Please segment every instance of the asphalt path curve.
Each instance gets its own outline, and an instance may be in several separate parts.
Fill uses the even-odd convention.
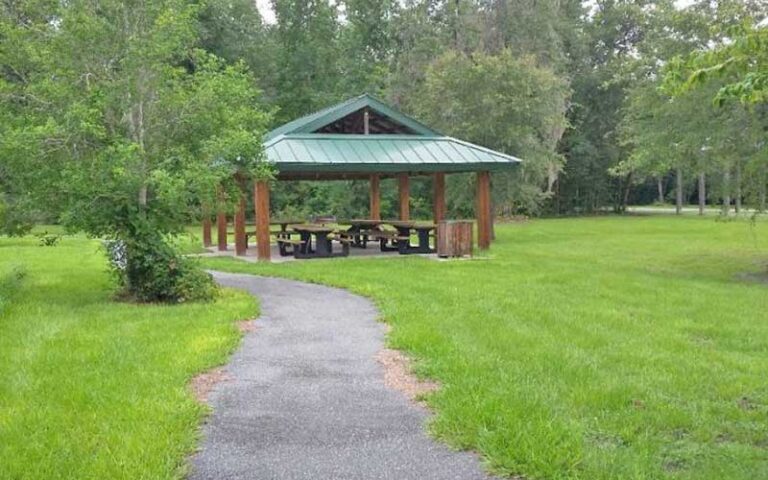
[[[369,480],[384,479],[411,480],[487,480],[477,456],[467,452],[456,452],[429,437],[424,429],[428,412],[408,400],[405,395],[385,386],[383,368],[374,358],[384,345],[384,326],[377,321],[378,312],[370,301],[345,290],[281,279],[213,272],[220,285],[246,290],[260,299],[261,313],[254,331],[248,333],[226,368],[227,380],[217,385],[209,398],[213,413],[205,422],[200,450],[192,457],[190,478],[194,480],[211,479],[296,480],[300,479]]]

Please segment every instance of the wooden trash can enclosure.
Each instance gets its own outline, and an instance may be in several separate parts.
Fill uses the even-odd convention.
[[[440,257],[457,257],[472,256],[473,246],[473,221],[465,220],[450,220],[439,222],[437,230],[437,255]]]

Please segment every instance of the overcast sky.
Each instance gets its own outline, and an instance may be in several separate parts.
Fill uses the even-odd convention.
[[[270,4],[270,0],[256,0],[256,3],[260,12],[266,23],[270,23],[270,24],[275,22],[275,17]]]
[[[256,0],[256,3],[266,23],[270,23],[271,24],[275,22],[275,16],[273,12],[271,7],[270,0]],[[677,5],[679,8],[683,8],[693,3],[695,0],[677,0]]]

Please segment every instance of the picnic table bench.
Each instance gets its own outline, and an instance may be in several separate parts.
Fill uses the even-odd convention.
[[[288,226],[295,224],[300,224],[305,222],[303,220],[291,219],[285,220],[276,220],[269,223],[270,226],[278,226],[281,228],[278,230],[270,230],[270,234],[277,235],[279,240],[281,234],[288,233]],[[245,236],[246,248],[248,248],[249,241],[251,237],[255,237],[257,233],[255,229],[253,230],[245,230]],[[229,235],[234,235],[237,233],[229,229],[227,233]]]
[[[430,238],[434,236],[432,232],[436,230],[437,225],[432,223],[405,221],[396,220],[385,222],[389,225],[393,226],[397,231],[397,250],[402,254],[425,253],[434,253],[435,249],[430,246]],[[413,246],[410,241],[412,230],[416,232],[418,243]]]
[[[342,220],[338,223],[350,226],[347,231],[353,240],[351,246],[359,248],[367,248],[367,244],[374,234],[380,231],[380,226],[383,222],[381,220],[367,219],[352,219],[350,220]]]
[[[297,223],[286,221],[277,224],[285,225],[285,229],[275,232],[280,255],[285,256],[292,255],[296,258],[329,258],[349,255],[350,247],[366,248],[369,241],[378,241],[382,252],[396,251],[401,254],[434,253],[436,249],[431,246],[430,242],[438,225],[432,223],[392,220],[352,219],[338,222],[350,226],[345,229],[334,225]],[[333,242],[341,243],[341,251],[334,251]],[[413,232],[418,239],[415,245],[411,242]],[[382,228],[389,225],[395,230]]]
[[[302,249],[306,242],[298,239],[293,239],[288,236],[278,236],[277,240],[279,254],[284,257],[286,256],[295,255],[295,252]]]
[[[435,249],[430,246],[430,238],[436,236],[432,232],[436,230],[437,226],[431,223],[394,220],[355,219],[339,221],[343,224],[350,225],[346,232],[353,238],[352,247],[366,248],[369,240],[379,241],[381,251],[397,251],[402,254],[421,253],[434,253]],[[416,246],[410,243],[412,230],[416,233],[418,240]],[[395,231],[382,228],[387,225],[394,227]]]
[[[343,232],[338,232],[336,227],[323,225],[307,224],[300,224],[296,225],[292,225],[291,230],[300,236],[297,244],[295,240],[283,239],[282,245],[288,244],[293,245],[292,252],[295,258],[325,258],[343,256],[349,256],[349,248],[351,241],[350,237]],[[333,240],[340,242],[342,246],[341,252],[337,253],[333,251]]]

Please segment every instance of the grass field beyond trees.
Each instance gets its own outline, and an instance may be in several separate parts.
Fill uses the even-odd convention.
[[[534,479],[768,479],[768,284],[743,279],[742,273],[763,271],[768,257],[768,223],[752,225],[745,221],[717,222],[712,219],[655,217],[546,220],[497,227],[498,240],[485,260],[440,263],[419,258],[360,259],[297,262],[277,265],[253,265],[229,259],[210,259],[206,265],[224,270],[283,276],[345,287],[374,299],[393,328],[389,343],[415,356],[418,372],[439,380],[444,387],[428,401],[437,412],[430,429],[449,444],[480,451],[494,471]]]
[[[233,321],[253,317],[257,312],[253,298],[243,293],[227,292],[216,303],[178,306],[152,306],[115,303],[111,299],[112,290],[104,256],[96,242],[68,237],[57,247],[40,247],[35,237],[20,239],[0,238],[0,479],[147,479],[182,478],[185,468],[185,457],[196,447],[197,429],[205,409],[187,391],[187,382],[194,374],[225,361],[240,337]],[[26,272],[22,280],[14,279],[13,270]]]

